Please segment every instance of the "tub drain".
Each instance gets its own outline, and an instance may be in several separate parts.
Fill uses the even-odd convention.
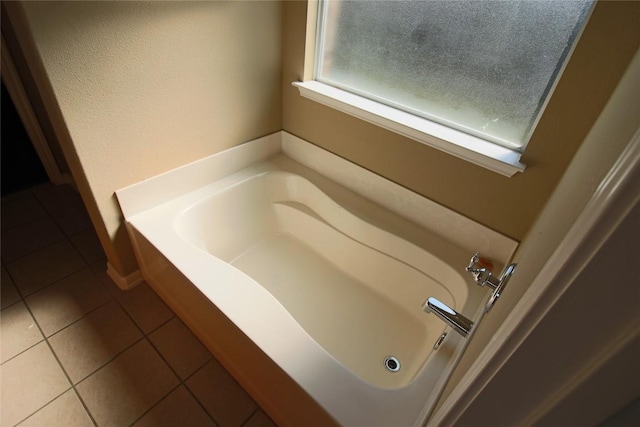
[[[392,356],[387,356],[384,361],[384,365],[387,370],[391,372],[398,372],[400,369],[400,363],[398,359],[396,357]]]

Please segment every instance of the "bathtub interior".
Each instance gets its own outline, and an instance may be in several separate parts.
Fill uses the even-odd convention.
[[[344,366],[364,381],[382,388],[391,389],[406,386],[414,379],[431,354],[433,344],[446,327],[434,316],[425,316],[420,307],[426,296],[433,296],[454,308],[461,309],[469,301],[468,281],[444,262],[419,246],[366,221],[345,208],[308,180],[298,175],[283,171],[262,171],[252,175],[240,174],[235,181],[213,195],[188,207],[176,219],[174,225],[177,232],[184,240],[242,271],[259,283],[276,298],[309,335]],[[387,356],[394,356],[400,361],[401,369],[394,373],[385,368],[384,361]]]

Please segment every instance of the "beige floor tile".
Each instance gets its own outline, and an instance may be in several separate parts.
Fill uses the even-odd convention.
[[[99,279],[112,296],[116,297],[121,292],[122,292],[108,275],[107,272],[107,263],[106,259],[102,259],[104,260],[97,261],[90,264],[90,268],[94,271],[94,273]]]
[[[104,367],[78,384],[76,388],[79,394],[98,425],[102,427],[129,425],[162,399],[174,388],[179,384],[179,380],[164,362],[146,339],[138,342]]]
[[[151,332],[169,320],[174,317],[174,313],[146,283],[143,283],[130,290],[122,291],[106,273],[106,264],[103,260],[90,266],[111,295],[118,300],[140,328],[147,334]]]
[[[72,236],[70,240],[73,245],[89,265],[105,259],[105,255],[97,235],[93,229],[88,229]]]
[[[68,241],[64,240],[37,251],[7,265],[7,269],[11,274],[17,287],[22,293],[24,297],[87,266],[82,258]]]
[[[276,425],[265,413],[258,409],[251,417],[242,427],[276,427]]]
[[[67,184],[61,185],[45,184],[33,189],[32,193],[44,207],[49,212],[53,212],[60,209],[75,205],[82,204],[82,200],[77,191]]]
[[[1,203],[3,204],[7,202],[22,198],[28,196],[33,196],[32,191],[32,189],[25,189],[23,190],[19,190],[6,195],[3,195],[1,199]]]
[[[201,427],[215,427],[216,425],[189,392],[184,386],[180,386],[164,399],[149,412],[133,425],[133,427],[174,427],[178,426]]]
[[[116,297],[145,334],[149,333],[174,317],[174,314],[149,286],[144,282],[133,289],[126,291],[118,290]]]
[[[6,362],[0,366],[1,387],[0,398],[2,402],[2,410],[0,416],[0,426],[11,426],[21,421],[35,412],[70,388],[70,385],[62,370],[45,342],[41,342],[18,356]]]
[[[18,226],[32,221],[47,215],[41,204],[35,199],[31,193],[27,192],[20,197],[17,197],[5,200],[5,198],[2,199],[1,206],[1,222],[2,230],[4,230]]]
[[[51,216],[55,222],[62,230],[66,236],[72,236],[78,233],[92,228],[92,223],[84,205],[80,204],[69,206],[51,212]]]
[[[90,311],[102,305],[111,299],[98,279],[89,268],[85,268],[29,296],[25,300],[32,312],[34,317],[40,326],[45,336],[49,336],[83,317]]]
[[[24,303],[20,302],[2,311],[0,318],[0,335],[2,339],[0,350],[0,362],[2,363],[15,356],[32,346],[43,340],[43,336]]]
[[[6,203],[6,202],[25,197],[25,196],[32,195],[31,189],[24,189],[22,190],[18,190],[2,196],[0,200],[0,203]]]
[[[47,405],[18,425],[20,427],[92,427],[93,423],[74,391],[70,389],[52,402]]]
[[[257,405],[238,383],[233,379],[215,359],[211,359],[208,363],[189,379],[186,384],[217,424],[222,427],[235,426],[241,426],[251,415],[257,409]]]
[[[15,303],[21,299],[21,298],[13,281],[4,266],[2,266],[1,269],[0,287],[1,291],[0,298],[0,304],[2,309],[3,309]]]
[[[65,237],[59,227],[47,216],[7,230],[2,230],[2,259],[6,262],[12,262],[22,257],[54,243],[63,240]]]
[[[50,337],[49,341],[53,350],[73,383],[77,383],[104,365],[116,356],[141,338],[142,334],[119,305],[114,301],[112,301],[90,313],[84,318]]]
[[[174,318],[152,333],[149,338],[153,344],[182,380],[186,379],[204,365],[212,356],[204,346],[178,318]]]

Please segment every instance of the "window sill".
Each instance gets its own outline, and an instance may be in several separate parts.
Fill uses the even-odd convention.
[[[379,103],[316,81],[293,82],[302,96],[374,124],[442,151],[508,177],[524,170],[526,166],[519,162],[521,153],[486,141],[481,139]]]

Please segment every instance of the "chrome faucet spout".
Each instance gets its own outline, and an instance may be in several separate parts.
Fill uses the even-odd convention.
[[[452,309],[434,297],[429,297],[422,305],[423,310],[427,313],[433,313],[450,326],[457,332],[466,338],[470,332],[475,322],[473,322],[461,314]]]

